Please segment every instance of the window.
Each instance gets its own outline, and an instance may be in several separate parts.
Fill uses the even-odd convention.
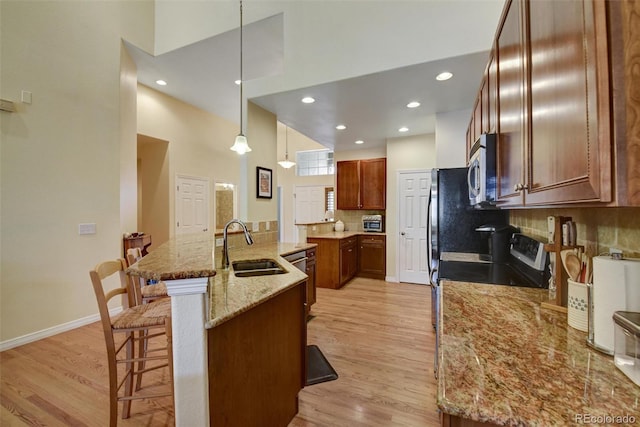
[[[335,211],[334,187],[325,187],[325,211]]]
[[[323,150],[299,151],[296,154],[296,160],[297,176],[309,176],[330,175],[334,175],[334,153],[327,149]]]

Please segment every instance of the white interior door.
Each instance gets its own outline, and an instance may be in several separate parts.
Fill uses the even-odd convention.
[[[325,213],[325,186],[295,186],[295,223],[311,223],[323,221]]]
[[[176,190],[176,234],[202,233],[208,231],[209,227],[209,180],[205,178],[178,176]]]
[[[430,174],[425,170],[423,171],[399,172],[399,209],[398,213],[399,223],[399,239],[398,250],[399,281],[420,284],[429,284],[428,257],[428,203],[430,192]]]

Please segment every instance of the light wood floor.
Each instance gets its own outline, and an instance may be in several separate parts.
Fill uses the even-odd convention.
[[[317,344],[339,375],[338,380],[306,387],[299,395],[300,411],[289,427],[314,426],[438,426],[439,422],[435,403],[436,383],[433,376],[433,357],[435,338],[430,321],[430,296],[428,287],[357,278],[340,290],[318,289],[317,302],[312,309],[313,318],[308,324],[308,344]],[[108,387],[104,342],[99,323],[90,325],[0,353],[0,426],[105,426],[108,418]],[[119,420],[119,426],[171,426],[175,423],[170,401],[166,399],[133,402],[131,419]],[[155,378],[145,377],[145,385],[164,380],[167,372],[159,372]]]

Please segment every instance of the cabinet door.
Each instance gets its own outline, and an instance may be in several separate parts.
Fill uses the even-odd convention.
[[[357,241],[355,237],[341,241],[340,248],[340,286],[348,281],[355,275],[357,267]]]
[[[497,94],[498,80],[497,63],[495,59],[495,47],[491,52],[487,69],[488,76],[487,77],[487,84],[488,88],[487,93],[487,107],[488,111],[487,118],[488,122],[486,127],[488,133],[496,133],[497,131],[498,112],[497,103]]]
[[[360,209],[360,184],[359,161],[355,161],[343,161],[337,162],[337,188],[336,195],[337,209],[348,210]]]
[[[385,236],[359,236],[359,262],[358,275],[368,277],[383,279],[386,273],[386,253]]]
[[[609,117],[608,62],[606,39],[606,18],[604,2],[585,0],[566,1],[528,1],[529,57],[530,140],[528,156],[528,168],[526,205],[581,201],[611,201],[611,167],[610,152],[611,142]]]
[[[508,0],[505,11],[504,18],[498,30],[496,44],[498,80],[498,126],[497,155],[496,164],[498,201],[502,204],[523,204],[523,193],[519,188],[524,185],[524,155],[525,138],[524,59],[523,42],[521,38],[522,30],[522,4],[520,0]]]
[[[361,202],[360,209],[375,209],[382,210],[386,209],[386,158],[360,160],[360,181],[361,193],[360,191]]]

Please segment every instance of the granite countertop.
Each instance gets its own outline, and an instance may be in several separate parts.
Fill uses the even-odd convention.
[[[547,290],[505,286],[455,282],[442,280],[438,357],[439,361],[437,403],[442,412],[468,419],[501,425],[544,426],[584,424],[585,417],[612,416],[631,416],[636,418],[630,424],[640,425],[640,388],[615,367],[612,357],[604,355],[586,345],[586,334],[568,326],[565,314],[539,307],[547,297]]]
[[[275,260],[285,268],[288,272],[284,274],[248,277],[236,277],[233,273],[233,266],[227,270],[221,269],[221,260],[217,260],[217,275],[209,279],[208,307],[208,318],[205,328],[212,328],[236,316],[293,287],[306,280],[308,276],[285,260],[282,256],[316,247],[316,244],[273,243],[238,247],[229,250],[230,263],[239,260],[270,258]]]
[[[127,269],[127,273],[148,279],[161,280],[171,280],[214,276],[216,272],[214,262],[215,238],[213,234],[203,233],[177,236],[164,243]]]
[[[208,315],[205,327],[212,328],[252,308],[307,279],[307,275],[281,257],[318,246],[311,243],[296,244],[292,243],[278,243],[247,245],[229,249],[230,263],[237,260],[273,258],[288,271],[284,274],[248,277],[234,277],[232,266],[228,271],[222,268],[220,257],[215,257],[215,237],[209,233],[193,235],[177,236],[164,243],[127,269],[127,273],[149,279],[154,279],[160,281],[195,278],[209,277],[208,285],[207,306]]]
[[[332,232],[315,235],[309,235],[308,239],[316,238],[314,239],[341,239],[348,238],[360,235],[372,235],[385,236],[386,233],[375,232],[355,231],[345,231],[341,232],[333,231]]]

